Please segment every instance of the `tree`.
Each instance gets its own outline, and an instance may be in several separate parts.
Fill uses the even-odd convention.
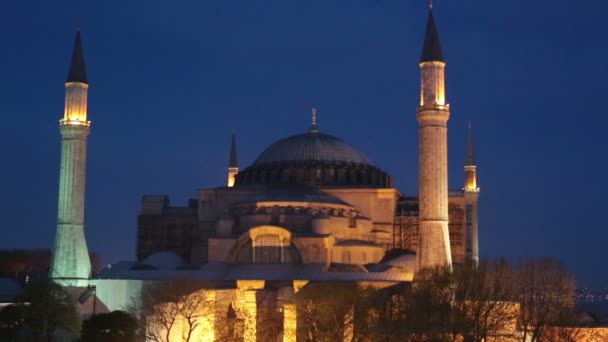
[[[304,336],[301,337],[305,341],[317,341],[344,340],[350,326],[354,324],[352,315],[350,313],[354,304],[356,289],[356,284],[348,283],[309,283],[296,294],[297,316],[302,318],[304,322]]]
[[[519,322],[522,332],[522,341],[529,341],[533,342],[540,341],[547,328],[552,325],[563,325],[575,314],[575,283],[574,279],[560,262],[553,259],[546,258],[540,260],[526,259],[518,265],[516,276],[517,292],[517,298],[521,305],[519,318]]]
[[[243,341],[244,332],[245,326],[244,314],[241,312],[237,312],[232,303],[230,303],[224,315],[220,317],[216,317],[216,322],[215,326],[216,340],[230,342]]]
[[[452,304],[454,296],[453,287],[453,277],[451,271],[447,268],[441,268],[424,269],[419,271],[408,292],[404,294],[405,298],[404,315],[405,341],[449,341],[453,339],[453,335],[454,329],[452,325],[454,316]]]
[[[50,280],[39,280],[31,283],[27,286],[23,297],[18,299],[19,305],[23,311],[24,323],[37,336],[52,341],[54,334],[58,329],[62,329],[72,334],[77,334],[80,327],[80,319],[76,302],[64,288]]]
[[[5,342],[11,342],[17,340],[17,335],[18,331],[22,328],[24,319],[21,307],[14,305],[9,305],[0,310],[0,341]]]
[[[81,332],[81,341],[92,342],[121,341],[128,342],[133,342],[138,334],[138,324],[136,318],[124,311],[115,311],[108,313],[98,314],[91,317],[83,322]]]
[[[487,340],[491,337],[497,337],[515,329],[517,307],[513,299],[513,270],[505,260],[495,261],[484,261],[478,265],[472,261],[468,261],[460,265],[455,266],[453,275],[454,283],[454,310],[456,330],[464,336],[466,340],[477,342]]]
[[[142,289],[140,317],[145,321],[145,332],[146,336],[149,340],[156,341],[170,342],[172,331],[177,322],[183,322],[187,326],[182,337],[182,341],[190,341],[193,336],[193,332],[200,327],[201,323],[209,312],[207,306],[205,289],[208,284],[201,282],[182,280],[166,280],[153,284],[147,285]]]

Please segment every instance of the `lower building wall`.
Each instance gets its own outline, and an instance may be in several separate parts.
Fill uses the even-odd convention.
[[[86,302],[86,312],[83,312],[83,315],[87,315],[103,313],[119,310],[127,310],[133,304],[137,304],[133,301],[138,301],[141,295],[141,292],[144,281],[140,280],[112,279],[95,279],[90,281],[90,285],[95,286],[94,302],[90,300]]]

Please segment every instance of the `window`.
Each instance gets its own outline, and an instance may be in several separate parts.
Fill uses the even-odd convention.
[[[342,263],[345,264],[349,264],[350,262],[350,252],[346,251],[344,251],[342,255]]]
[[[284,263],[283,249],[284,249],[278,235],[260,235],[256,240],[252,242],[253,246],[253,263]]]

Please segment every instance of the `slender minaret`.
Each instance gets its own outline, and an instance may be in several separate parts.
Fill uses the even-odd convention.
[[[75,40],[70,69],[65,85],[66,91],[64,117],[60,120],[61,144],[61,162],[59,184],[58,218],[52,262],[50,270],[50,278],[65,286],[87,286],[91,271],[91,265],[84,233],[84,213],[87,140],[90,128],[90,123],[87,119],[87,102],[88,84],[79,28]]]
[[[233,128],[232,137],[230,151],[229,163],[228,168],[228,174],[227,187],[233,187],[235,183],[235,178],[239,171],[237,158],[236,135],[235,131]]]
[[[449,106],[446,102],[445,93],[445,62],[442,52],[433,14],[430,8],[427,24],[422,55],[420,60],[421,76],[421,83],[420,104],[417,110],[417,117],[419,124],[419,242],[417,257],[418,269],[437,267],[451,267],[451,254],[448,225],[448,171],[447,148],[447,122],[450,116]]]
[[[478,201],[480,189],[477,186],[477,179],[476,164],[474,156],[472,129],[470,121],[468,127],[468,131],[467,152],[464,169],[465,171],[465,193],[467,232],[469,236],[466,240],[471,244],[466,246],[466,254],[468,258],[472,259],[475,263],[479,263],[479,256],[478,225]]]

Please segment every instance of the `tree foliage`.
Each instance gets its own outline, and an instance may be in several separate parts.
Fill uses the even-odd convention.
[[[31,283],[27,286],[23,297],[19,301],[24,313],[24,324],[37,336],[47,337],[50,340],[57,330],[61,329],[69,333],[77,334],[80,327],[80,318],[76,302],[64,288],[50,280],[42,280]]]
[[[364,341],[400,341],[421,342],[468,341],[475,342],[502,339],[527,338],[531,341],[575,341],[578,329],[573,328],[575,314],[574,297],[574,281],[559,262],[548,259],[538,260],[527,260],[514,267],[504,260],[483,262],[478,265],[472,262],[455,265],[453,269],[441,268],[420,270],[412,283],[399,285],[379,290],[346,284],[308,284],[298,295],[298,317],[303,326],[298,328],[301,340],[310,341],[342,340],[345,336]],[[568,326],[562,330],[557,327]]]
[[[138,334],[138,323],[135,317],[124,311],[115,311],[108,313],[98,314],[91,317],[83,322],[81,332],[81,341],[86,342],[100,342],[115,341],[134,342]]]
[[[190,342],[194,332],[200,325],[201,320],[208,314],[206,303],[205,283],[201,282],[182,280],[167,280],[145,286],[142,291],[141,302],[141,317],[144,321],[146,339],[153,341],[171,342],[172,330],[178,321],[185,322],[186,328],[180,341]]]
[[[23,318],[22,307],[15,305],[9,305],[0,310],[0,341],[5,342],[11,342],[17,340],[17,334],[19,330],[23,325]]]

